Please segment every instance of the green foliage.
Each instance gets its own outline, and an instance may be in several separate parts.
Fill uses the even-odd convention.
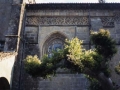
[[[24,61],[25,61],[25,70],[30,74],[34,76],[35,76],[38,71],[39,67],[41,63],[41,62],[37,56],[35,55],[36,56],[32,56],[28,55]]]
[[[86,67],[92,70],[92,71],[96,71],[94,70],[98,71],[98,67],[99,69],[98,65],[102,59],[102,57],[94,50],[88,50],[84,49],[82,45],[82,41],[77,38],[74,38],[70,40],[66,40],[65,49],[63,50],[67,52],[66,55],[67,60],[66,63],[66,67],[70,69],[74,72],[83,72]]]
[[[60,50],[57,52],[53,51],[52,57],[50,58],[46,55],[43,56],[41,66],[40,64],[39,71],[40,71],[40,75],[39,74],[39,73],[35,73],[37,74],[38,74],[38,75],[44,78],[47,78],[51,76],[52,74],[54,76],[56,73],[57,68],[61,67],[60,62],[61,62],[63,58],[63,54],[64,55],[62,50]]]
[[[115,68],[116,73],[120,75],[120,62]]]
[[[65,48],[64,48],[66,52],[67,50],[67,52],[66,56],[68,61],[69,61],[75,65],[80,65],[78,66],[82,68],[83,66],[81,60],[82,62],[83,54],[83,48],[81,44],[82,44],[82,41],[77,38],[73,38],[72,40],[66,40]]]
[[[57,52],[53,51],[52,57],[50,58],[46,55],[41,59],[41,62],[38,61],[40,61],[37,57],[37,60],[34,55],[33,61],[32,58],[30,56],[26,58],[26,64],[25,62],[26,70],[27,72],[34,76],[34,75],[38,75],[42,77],[47,77],[47,75],[54,75],[57,68],[67,68],[71,70],[73,72],[83,72],[85,68],[89,68],[89,70],[95,73],[103,72],[106,76],[109,76],[108,62],[108,58],[111,58],[116,52],[115,42],[111,39],[109,32],[110,31],[105,30],[101,30],[97,33],[93,33],[92,31],[91,40],[95,46],[95,49],[91,50],[85,50],[82,45],[83,42],[77,38],[74,38],[70,40],[66,40],[65,43],[64,49],[62,50],[58,50]],[[38,72],[36,71],[39,70]],[[38,62],[38,65],[37,63]],[[36,74],[33,74],[34,73]]]
[[[100,29],[98,33],[92,32],[91,33],[91,40],[92,42],[95,46],[95,48],[98,53],[99,54],[103,56],[106,60],[111,59],[113,56],[117,51],[115,44],[115,42],[110,36],[110,34],[108,30]]]
[[[84,59],[83,58],[82,62],[84,66],[84,68],[88,68],[92,71],[98,73],[96,72],[100,72],[101,68],[101,63],[103,60],[102,56],[100,55],[96,52],[94,51],[96,50],[90,51],[92,50],[89,50],[85,52]]]
[[[90,83],[88,90],[102,90],[102,87],[100,83],[97,79],[89,77],[89,76],[86,77],[89,79]]]
[[[61,61],[63,57],[63,55],[64,55],[62,50],[57,51],[59,52],[53,52],[53,54],[51,58],[50,58],[46,55],[45,54],[41,60],[39,60],[37,56],[30,56],[30,55],[26,57],[25,61],[24,59],[25,63],[25,69],[27,72],[28,73],[34,77],[41,76],[39,77],[47,78],[51,76],[51,75],[55,75],[56,71],[57,68],[61,66],[62,65],[58,63],[61,62]]]
[[[42,56],[41,62],[36,56],[31,57],[33,56],[26,57],[25,62],[25,68],[27,72],[33,76],[39,76],[44,78],[48,78],[49,76],[54,75],[56,74],[56,70],[59,68],[66,68],[71,70],[71,72],[76,72],[81,73],[81,72],[86,74],[86,70],[91,72],[93,76],[98,75],[102,72],[105,76],[109,77],[110,75],[110,71],[108,66],[108,62],[113,56],[117,51],[115,46],[115,42],[110,36],[110,35],[109,31],[103,29],[96,33],[95,32],[91,32],[91,41],[95,48],[90,50],[87,50],[82,47],[83,42],[77,38],[74,38],[70,40],[66,40],[65,43],[64,49],[62,50],[58,50],[57,52],[53,51],[52,56],[53,57],[48,57],[46,54],[43,58]],[[90,89],[91,90],[102,90],[101,87],[101,83],[100,85],[99,81],[94,78],[89,78],[90,82],[91,82]],[[117,66],[115,70],[120,73],[120,65],[118,66]],[[88,73],[87,73],[88,75],[90,74]]]
[[[103,69],[101,64],[104,60],[103,56],[99,54],[98,53],[96,50],[96,49],[91,50],[87,50],[83,48],[82,43],[82,41],[77,38],[74,38],[70,40],[66,40],[65,48],[64,51],[66,51],[66,57],[64,58],[67,58],[66,64],[66,68],[68,68],[72,70],[74,72],[83,72],[85,68],[89,68],[92,72],[98,73],[102,71]]]

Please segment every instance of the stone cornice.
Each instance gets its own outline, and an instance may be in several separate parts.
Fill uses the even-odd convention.
[[[112,10],[116,9],[115,10],[120,8],[120,3],[40,3],[38,4],[27,4],[26,7],[27,10],[32,10],[45,9],[49,10],[50,9],[71,9],[69,10],[74,9],[76,10],[81,9],[111,9],[109,10],[114,9]]]
[[[15,52],[0,52],[0,61],[1,61],[12,56],[16,56],[18,54]]]

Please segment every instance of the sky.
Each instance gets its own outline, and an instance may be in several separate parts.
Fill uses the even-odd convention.
[[[88,3],[87,2],[91,3],[89,2],[97,3],[99,1],[97,0],[35,0],[37,4],[38,3],[73,3],[77,2],[77,3],[81,2],[86,3],[84,2]],[[110,2],[116,2],[120,3],[120,0],[104,0],[109,3]]]

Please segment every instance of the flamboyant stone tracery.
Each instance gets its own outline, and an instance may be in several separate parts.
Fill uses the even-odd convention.
[[[48,54],[49,58],[50,57],[52,56],[52,52],[55,51],[60,50],[58,49],[63,49],[64,45],[64,40],[65,42],[66,37],[62,35],[58,32],[51,34],[45,42],[43,46],[43,56],[44,54]]]

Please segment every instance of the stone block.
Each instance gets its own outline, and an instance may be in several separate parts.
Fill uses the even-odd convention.
[[[103,28],[103,26],[100,18],[96,17],[97,18],[91,18],[91,29],[95,31],[97,31],[102,28]]]
[[[88,10],[84,10],[83,13],[84,16],[88,16],[89,15]]]
[[[12,3],[12,0],[0,0],[0,3]]]
[[[120,35],[120,29],[116,29],[116,33],[118,34],[119,33]]]
[[[40,57],[40,49],[38,44],[26,44],[25,47],[25,55],[38,55],[36,56]]]
[[[76,33],[79,34],[77,33],[82,34],[89,34],[89,30],[88,27],[76,27]]]
[[[116,43],[119,44],[120,44],[120,38],[116,38]]]
[[[83,43],[89,43],[89,35],[83,34],[77,34],[76,36],[81,40],[83,40]]]
[[[120,34],[116,34],[116,38],[120,38]]]
[[[6,40],[5,44],[4,51],[16,51],[17,47],[17,37],[7,37]]]
[[[104,14],[102,10],[96,10],[96,16],[104,16]]]
[[[38,43],[38,27],[26,27],[25,30],[25,37],[26,43]]]
[[[107,29],[110,33],[111,34],[116,34],[116,32],[115,28],[105,28],[106,31]]]
[[[90,16],[96,16],[96,11],[94,10],[90,10]]]
[[[11,4],[8,3],[0,3],[0,25],[2,26],[0,27],[0,40],[5,40],[5,37],[4,36],[7,34],[7,30],[8,30],[8,24],[9,24],[10,14],[11,14]],[[1,1],[4,1],[4,0],[1,0]],[[5,1],[6,1],[6,0]],[[7,6],[7,7],[6,7]]]
[[[38,80],[36,79],[33,83],[33,80],[30,81],[32,82],[26,83],[23,85],[28,86],[29,84],[29,87],[26,87],[22,90],[80,90],[78,89],[83,90],[85,89],[89,86],[84,86],[86,82],[87,81],[83,81],[86,80],[82,78],[85,78],[83,74],[57,74],[56,76],[51,78],[51,80],[47,79],[46,80],[40,79],[42,80]],[[29,81],[25,79],[25,82]],[[36,82],[38,83],[35,83]],[[34,85],[35,84],[37,85]]]
[[[110,34],[110,36],[114,39],[116,39],[116,34]]]
[[[12,0],[13,2],[13,4],[20,4],[21,2],[21,0]]]

